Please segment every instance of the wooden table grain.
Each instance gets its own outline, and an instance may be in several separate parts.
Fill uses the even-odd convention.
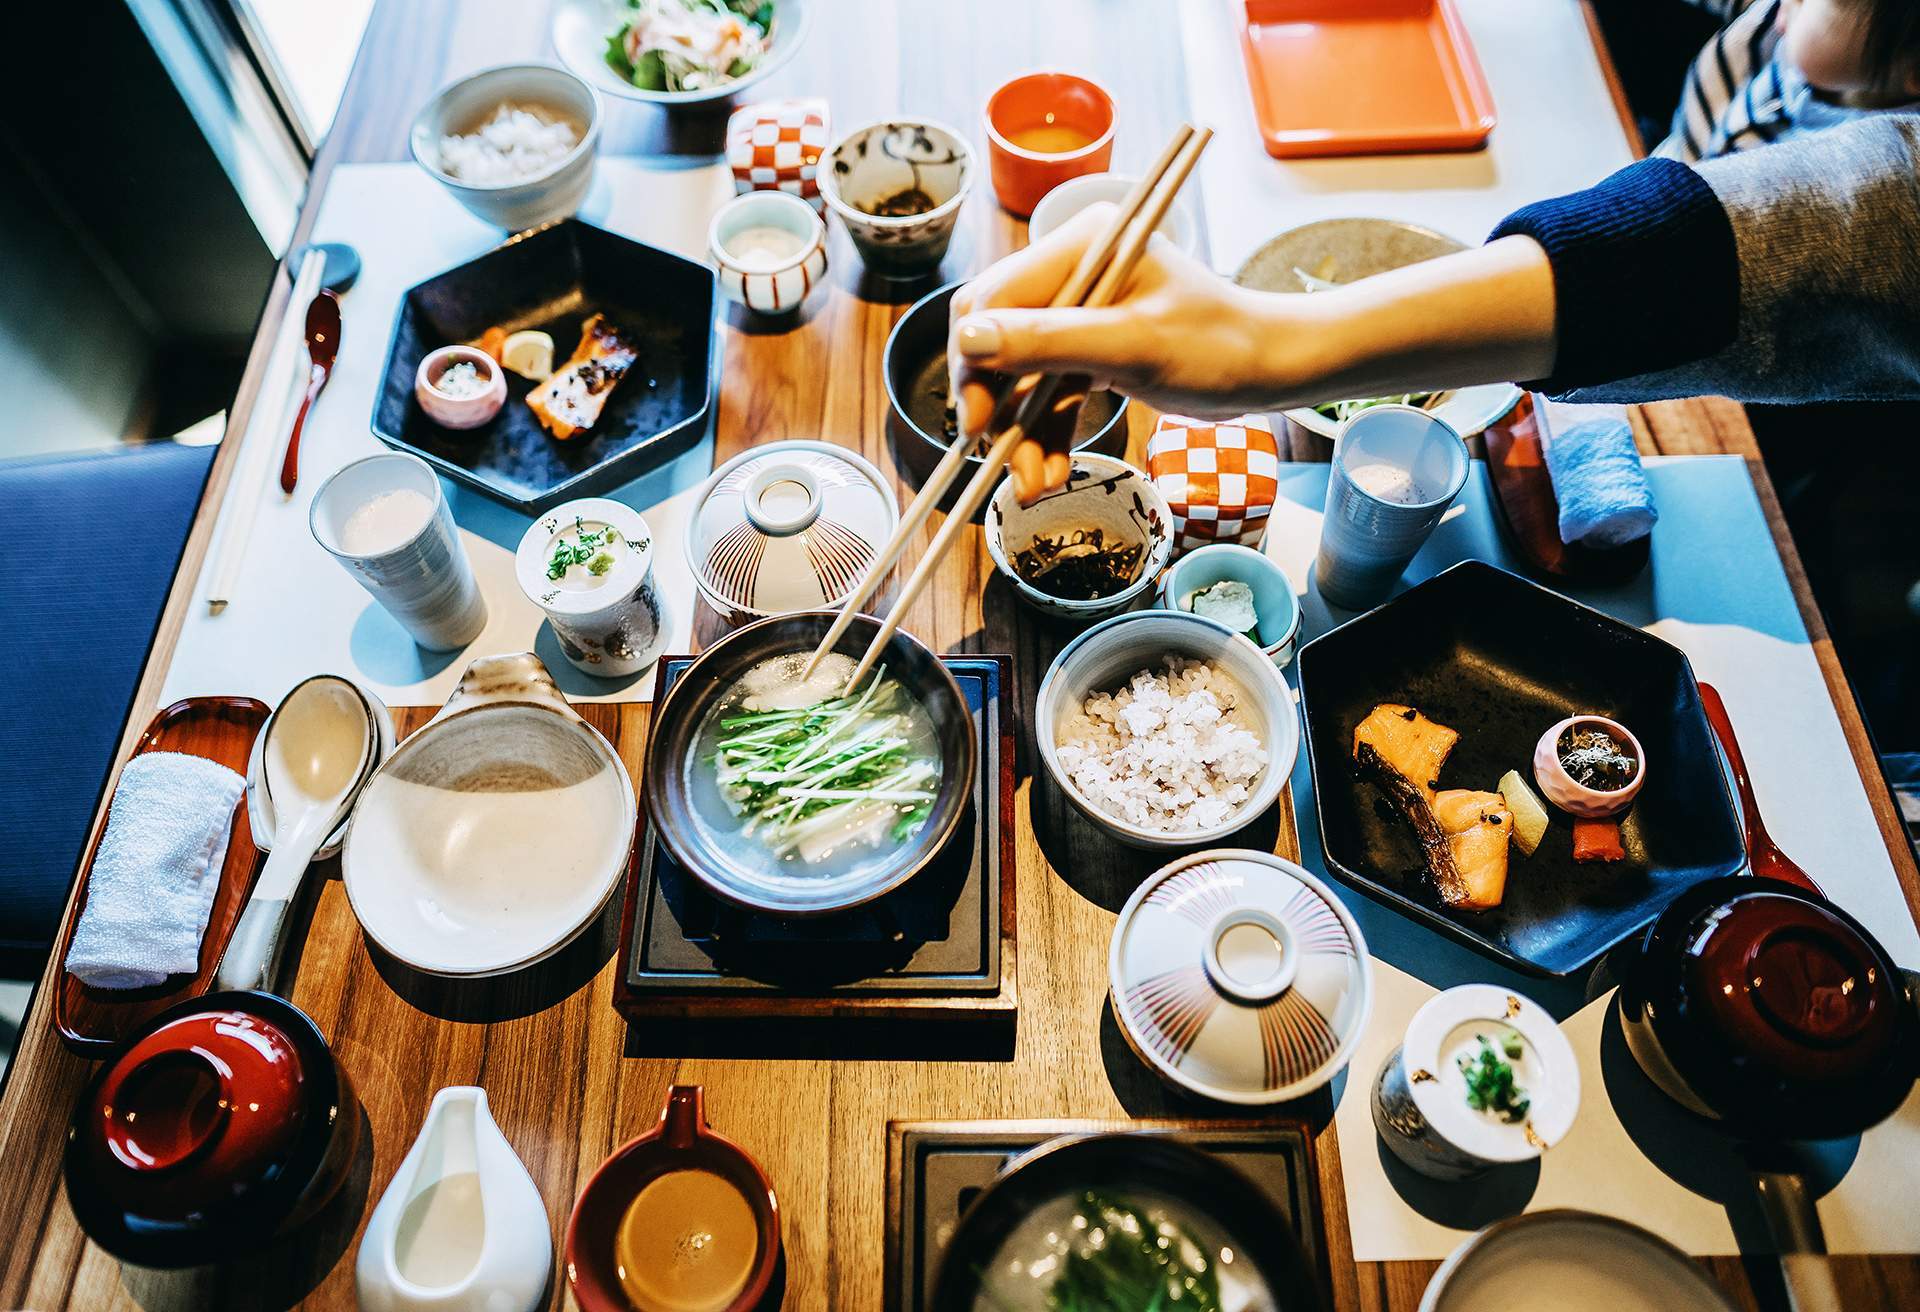
[[[919,1027],[892,1040],[797,1028],[772,1049],[710,1028],[627,1025],[611,1008],[618,901],[580,943],[543,967],[499,981],[449,987],[371,957],[336,878],[319,886],[292,994],[328,1035],[356,1084],[374,1133],[341,1202],[300,1238],[219,1268],[171,1274],[124,1267],[84,1239],[58,1181],[65,1117],[92,1065],[63,1050],[50,1031],[45,986],[30,1010],[0,1116],[0,1307],[51,1309],[352,1308],[352,1257],[360,1228],[439,1086],[477,1082],[539,1185],[558,1242],[577,1190],[607,1152],[654,1121],[671,1082],[703,1083],[713,1124],[751,1149],[775,1179],[784,1217],[787,1309],[879,1309],[888,1120],[1219,1115],[1172,1096],[1129,1052],[1105,1008],[1105,952],[1117,907],[1155,861],[1102,844],[1038,778],[1026,721],[1040,674],[1070,633],[1014,606],[973,531],[907,618],[907,627],[943,651],[1012,653],[1016,663],[1019,1029],[1010,1059],[981,1060],[950,1033]],[[1140,167],[1186,111],[1176,16],[1164,0],[967,0],[815,0],[816,28],[797,60],[761,88],[768,95],[830,92],[837,128],[900,111],[971,126],[987,89],[1042,62],[1088,72],[1110,86],[1120,107],[1116,168]],[[878,361],[902,294],[860,281],[858,260],[837,232],[834,283],[790,333],[726,324],[716,458],[767,440],[808,436],[847,444],[892,471]],[[302,216],[304,234],[335,163],[406,159],[410,116],[438,84],[485,64],[549,55],[545,5],[498,0],[381,0]],[[1911,907],[1920,905],[1920,876],[1739,406],[1707,398],[1638,409],[1635,430],[1644,452],[1737,454],[1746,459]],[[1335,1304],[1341,1311],[1415,1308],[1435,1263],[1352,1263],[1336,1142],[1325,1097],[1289,1110],[1317,1124]],[[610,103],[603,153],[712,152],[723,117],[671,120],[652,109]],[[223,449],[131,719],[128,741],[149,718],[236,451]],[[1920,1306],[1920,1264],[1907,1258],[1834,1259],[1847,1308]],[[957,277],[1024,241],[1024,228],[994,207],[983,180],[946,270]],[[637,777],[646,745],[646,706],[585,707]],[[288,283],[281,275],[232,420],[242,430]],[[1247,840],[1297,853],[1290,797]],[[1707,1262],[1741,1307],[1758,1306],[1741,1260]],[[1130,453],[1138,459],[1153,417],[1134,407]],[[1295,439],[1294,459],[1327,458],[1312,439]],[[403,732],[432,710],[398,710]],[[548,1305],[573,1306],[558,1279]],[[702,641],[720,629],[705,615]]]

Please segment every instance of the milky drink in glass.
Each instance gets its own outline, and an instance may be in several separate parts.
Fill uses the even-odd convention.
[[[437,476],[422,459],[392,451],[355,461],[335,472],[316,492],[308,517],[314,538],[406,629],[420,646],[432,650],[454,650],[474,640],[484,628],[488,614]]]
[[[1351,610],[1367,609],[1385,600],[1464,484],[1469,463],[1465,443],[1450,425],[1421,409],[1404,405],[1380,405],[1359,411],[1348,420],[1337,437],[1328,484],[1315,577],[1320,594],[1332,604]]]

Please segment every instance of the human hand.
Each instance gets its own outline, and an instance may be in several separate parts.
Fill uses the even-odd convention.
[[[968,434],[981,434],[992,421],[996,397],[1012,377],[1031,372],[1076,376],[1063,384],[1040,433],[1018,445],[1010,463],[1022,501],[1065,482],[1077,405],[1068,402],[1085,391],[1085,380],[1119,389],[1160,409],[1198,417],[1228,418],[1258,407],[1271,389],[1262,358],[1274,355],[1265,296],[1236,287],[1156,235],[1114,302],[1102,308],[1046,308],[1085,252],[1113,220],[1114,206],[1098,205],[1085,210],[1056,234],[996,264],[955,293],[949,356],[960,427]]]

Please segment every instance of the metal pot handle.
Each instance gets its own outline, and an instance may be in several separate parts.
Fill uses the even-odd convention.
[[[1789,1172],[1754,1168],[1751,1175],[1757,1201],[1777,1253],[1790,1307],[1796,1312],[1845,1312],[1828,1258],[1825,1239],[1815,1206],[1802,1176]]]

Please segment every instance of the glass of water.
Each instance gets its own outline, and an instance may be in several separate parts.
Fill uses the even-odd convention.
[[[1347,609],[1363,610],[1383,602],[1465,483],[1469,457],[1462,437],[1446,422],[1414,406],[1391,404],[1362,409],[1348,420],[1336,438],[1315,573],[1319,591],[1329,602]]]

